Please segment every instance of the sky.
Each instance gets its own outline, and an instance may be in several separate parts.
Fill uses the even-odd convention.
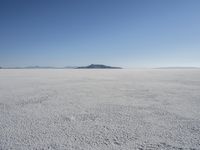
[[[200,0],[0,0],[0,66],[5,67],[14,67],[33,66],[37,65],[42,66],[55,66],[59,67],[68,66],[79,66],[91,64],[101,64],[125,67],[129,68],[134,67],[158,67],[181,66],[187,66],[200,67]]]

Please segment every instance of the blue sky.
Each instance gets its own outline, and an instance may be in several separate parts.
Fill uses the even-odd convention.
[[[93,63],[98,63],[117,66],[128,67],[151,67],[174,66],[193,66],[200,67],[200,0],[0,0],[0,66],[29,66],[33,65],[48,66],[72,66],[85,65]]]

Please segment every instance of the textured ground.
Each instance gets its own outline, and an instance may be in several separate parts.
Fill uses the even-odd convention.
[[[0,70],[0,149],[56,149],[79,150],[132,150],[136,149],[140,150],[145,149],[175,149],[179,150],[184,149],[200,149],[200,70],[161,70],[157,69],[147,70],[63,70],[30,70]]]

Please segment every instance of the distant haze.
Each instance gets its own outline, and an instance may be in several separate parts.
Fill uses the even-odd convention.
[[[124,67],[171,67],[175,66],[180,67],[200,67],[200,0],[131,0],[83,0],[61,0],[57,1],[53,0],[8,0],[0,0],[0,66],[5,67],[44,66],[62,67],[69,66],[85,66],[93,63]]]

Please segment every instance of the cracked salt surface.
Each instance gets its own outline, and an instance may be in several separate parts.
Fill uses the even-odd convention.
[[[171,149],[178,150],[184,149],[189,150],[200,150],[200,70],[161,70],[157,69],[141,70],[130,70],[126,69],[118,70],[44,70],[12,70],[0,70],[0,149],[48,149],[91,150],[134,150],[132,149],[145,150],[158,149],[167,150]]]

